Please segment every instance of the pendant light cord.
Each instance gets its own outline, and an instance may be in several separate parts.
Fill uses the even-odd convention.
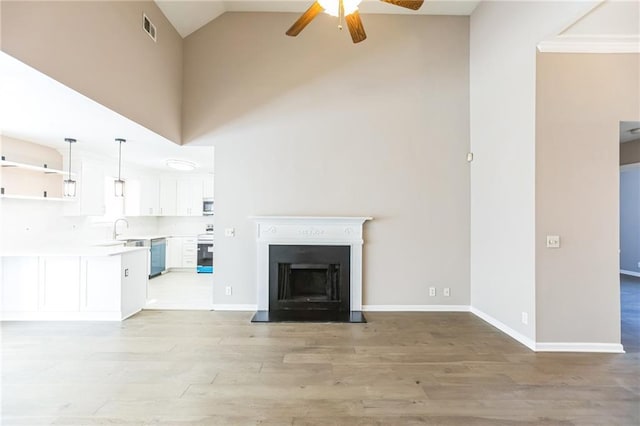
[[[69,169],[68,178],[66,179],[70,180],[71,178],[71,148],[72,142],[69,141],[69,160],[68,158],[69,165]]]
[[[122,142],[120,139],[119,144],[119,162],[118,177],[119,182],[121,179],[121,152]]]

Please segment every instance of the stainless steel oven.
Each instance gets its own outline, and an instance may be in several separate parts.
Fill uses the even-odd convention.
[[[197,273],[213,273],[213,257],[214,247],[213,234],[209,233],[198,235],[197,244]]]

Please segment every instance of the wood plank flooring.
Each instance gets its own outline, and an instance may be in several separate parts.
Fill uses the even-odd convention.
[[[145,311],[122,323],[2,323],[2,425],[389,425],[640,425],[640,353],[612,354],[557,354],[532,352],[469,313],[367,313],[368,324],[250,324],[251,313],[187,311]]]

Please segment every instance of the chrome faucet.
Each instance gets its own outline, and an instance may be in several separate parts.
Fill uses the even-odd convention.
[[[129,225],[127,220],[124,218],[119,218],[114,221],[113,230],[113,240],[116,240],[118,235],[119,235],[117,232],[117,226],[118,222],[123,221],[126,225],[127,229]]]

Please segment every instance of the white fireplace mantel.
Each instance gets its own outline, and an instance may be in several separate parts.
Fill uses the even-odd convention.
[[[269,311],[269,245],[337,245],[350,246],[350,311],[362,311],[362,262],[363,228],[364,222],[373,219],[372,217],[316,217],[294,216],[255,216],[249,218],[256,222],[257,226],[257,310],[262,311]]]

